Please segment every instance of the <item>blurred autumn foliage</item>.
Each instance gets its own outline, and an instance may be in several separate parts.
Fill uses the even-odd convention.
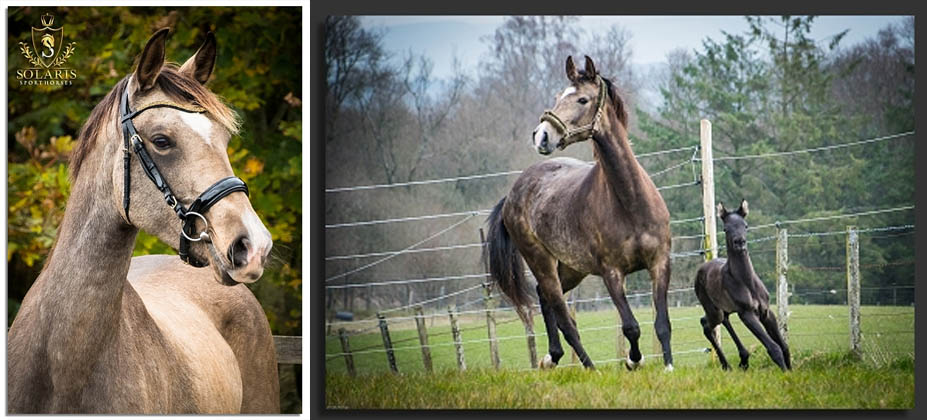
[[[9,326],[22,299],[40,271],[53,244],[69,193],[67,170],[68,157],[80,129],[92,109],[119,80],[134,69],[135,59],[153,32],[162,27],[173,28],[167,44],[167,60],[182,64],[201,44],[207,31],[215,32],[218,43],[218,60],[208,87],[237,111],[243,121],[241,135],[232,139],[227,150],[235,173],[249,184],[252,205],[274,237],[272,260],[261,281],[249,285],[264,307],[274,334],[301,335],[302,266],[301,255],[301,85],[301,12],[299,8],[250,7],[132,7],[22,7],[8,10],[8,152],[8,286]],[[78,77],[71,86],[20,86],[14,69],[30,67],[17,46],[18,42],[31,40],[31,28],[41,26],[40,16],[46,12],[55,16],[53,27],[63,27],[64,40],[77,42],[67,66],[77,69]],[[141,232],[136,242],[135,255],[175,252],[156,238]]]

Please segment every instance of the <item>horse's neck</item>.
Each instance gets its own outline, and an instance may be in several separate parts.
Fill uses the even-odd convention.
[[[59,231],[56,245],[36,283],[38,295],[33,298],[37,315],[31,331],[22,333],[36,340],[44,340],[49,373],[54,380],[56,395],[76,395],[89,377],[95,362],[116,337],[122,313],[122,299],[137,229],[125,225],[113,206],[107,207],[105,203],[112,203],[111,190],[107,190],[105,171],[101,172],[98,167],[84,167],[74,184]]]
[[[731,250],[730,244],[728,244],[728,262],[732,275],[737,279],[747,281],[752,287],[752,280],[755,274],[751,259],[750,258],[748,252],[735,252]]]
[[[646,183],[643,171],[633,154],[625,134],[617,128],[618,121],[611,117],[612,121],[608,125],[614,128],[599,131],[593,137],[594,153],[598,168],[595,174],[601,184],[606,185],[611,194],[629,215],[642,214],[648,210],[641,207],[646,205],[645,193]]]

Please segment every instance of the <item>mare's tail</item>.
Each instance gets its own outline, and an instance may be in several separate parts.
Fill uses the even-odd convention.
[[[534,303],[529,292],[529,285],[525,277],[525,270],[523,262],[514,243],[511,239],[502,220],[502,210],[506,198],[502,198],[492,210],[487,221],[488,229],[487,245],[484,249],[483,259],[488,259],[491,278],[497,283],[505,295],[509,298],[523,322],[527,323],[531,322],[530,318],[524,310]]]

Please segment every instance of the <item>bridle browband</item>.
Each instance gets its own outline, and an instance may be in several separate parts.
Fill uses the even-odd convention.
[[[571,129],[567,127],[566,123],[551,110],[545,110],[540,119],[541,122],[547,122],[553,126],[563,136],[557,147],[562,150],[567,146],[578,141],[589,139],[598,131],[598,124],[604,111],[607,93],[607,87],[600,75],[596,75],[595,80],[599,89],[597,99],[596,112],[592,121],[585,125]]]
[[[130,149],[135,152],[146,175],[163,195],[166,203],[172,208],[183,223],[181,231],[178,254],[183,261],[195,267],[202,267],[207,264],[189,254],[190,243],[202,240],[211,241],[207,232],[209,224],[203,214],[223,198],[234,192],[242,192],[248,195],[249,191],[244,181],[234,176],[223,178],[208,188],[193,201],[189,207],[184,207],[174,194],[145,147],[144,143],[131,120],[144,111],[152,108],[167,107],[190,113],[203,113],[207,111],[202,107],[163,101],[154,102],[141,107],[133,112],[129,105],[129,85],[128,81],[120,102],[120,119],[124,141],[124,190],[123,203],[126,221],[131,223],[129,217],[131,176],[130,168],[131,154]],[[203,230],[197,235],[195,224],[197,218],[204,222]]]

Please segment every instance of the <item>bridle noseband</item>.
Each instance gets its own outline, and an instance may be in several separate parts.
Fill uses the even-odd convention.
[[[563,136],[557,147],[561,150],[570,144],[591,138],[598,130],[598,124],[604,111],[607,93],[607,87],[600,75],[596,75],[595,80],[599,89],[597,98],[596,113],[592,121],[584,126],[568,129],[567,124],[551,110],[546,110],[540,118],[540,122],[548,122]]]
[[[178,253],[183,261],[195,267],[202,267],[207,264],[189,254],[190,243],[202,240],[211,241],[207,232],[209,224],[203,214],[223,198],[234,192],[242,192],[248,195],[249,191],[244,181],[234,176],[223,178],[208,188],[193,201],[189,207],[184,207],[173,193],[154,161],[146,150],[143,141],[131,120],[147,109],[167,107],[190,113],[205,113],[205,108],[169,102],[154,102],[141,107],[133,112],[129,105],[129,84],[127,83],[120,104],[120,119],[124,140],[124,193],[123,202],[126,222],[132,223],[129,218],[131,173],[130,168],[131,154],[130,149],[135,152],[145,173],[163,195],[166,203],[172,208],[183,223],[181,231]],[[197,235],[195,223],[198,218],[204,222],[203,230]]]

